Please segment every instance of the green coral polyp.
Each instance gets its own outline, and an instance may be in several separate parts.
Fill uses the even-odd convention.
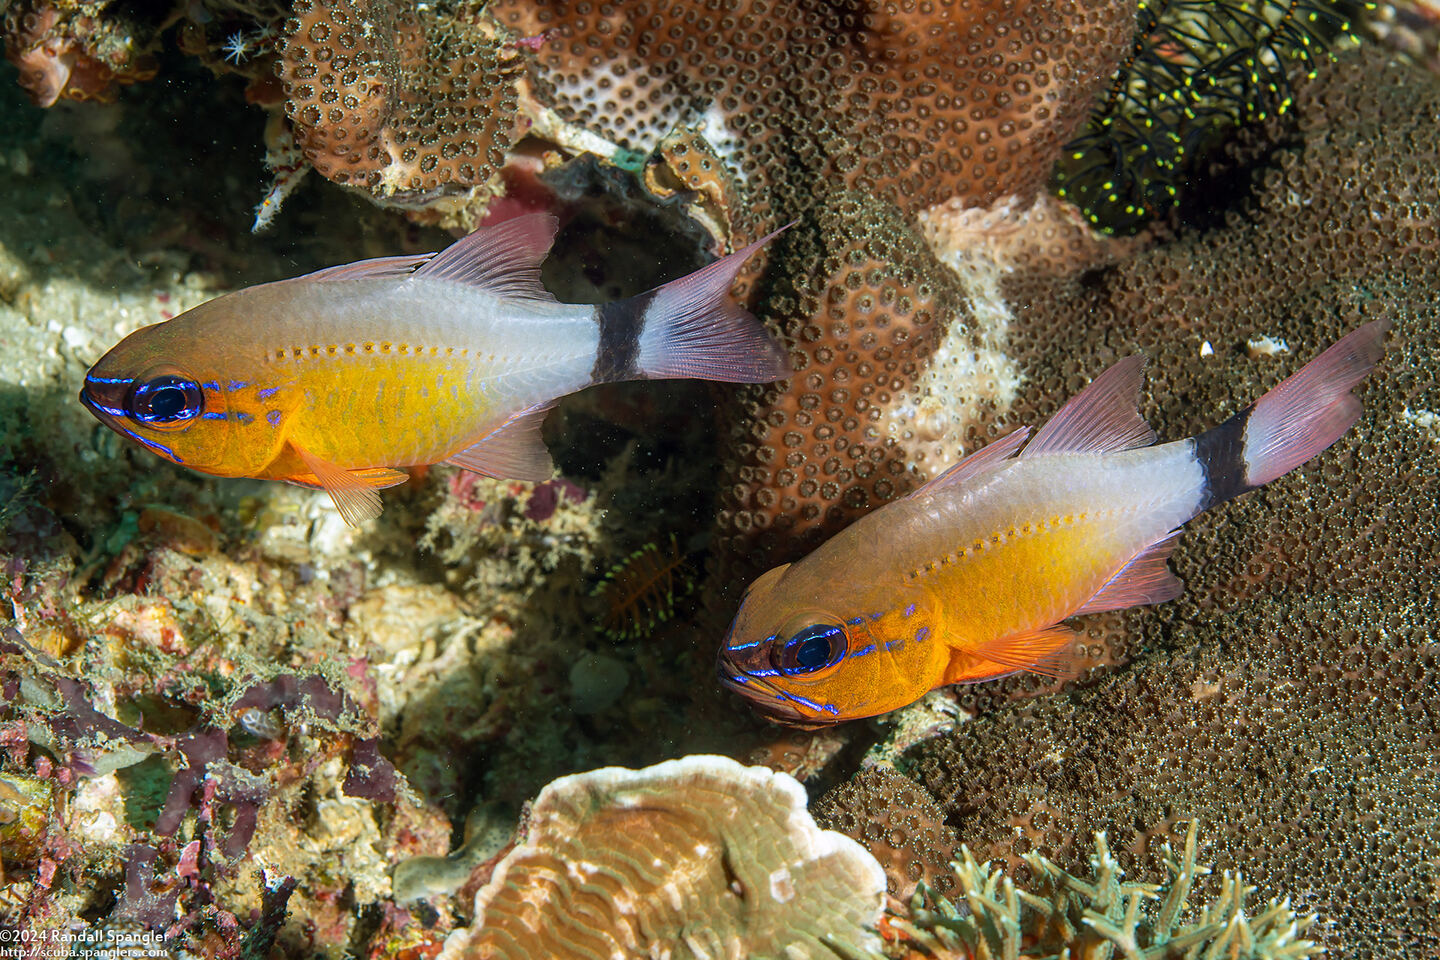
[[[1299,960],[1324,952],[1316,943],[1303,937],[1316,918],[1295,914],[1288,901],[1272,900],[1252,916],[1245,903],[1256,888],[1246,885],[1239,874],[1224,873],[1216,900],[1197,910],[1188,903],[1194,882],[1211,871],[1195,862],[1199,822],[1191,820],[1183,849],[1178,855],[1166,844],[1164,858],[1170,881],[1163,885],[1122,882],[1123,873],[1102,832],[1095,835],[1096,852],[1091,856],[1092,880],[1080,879],[1034,852],[1024,857],[1034,877],[1033,891],[1020,888],[1001,871],[977,862],[967,846],[953,866],[968,912],[943,897],[934,897],[934,908],[927,907],[923,887],[910,901],[910,918],[892,920],[892,926],[916,945],[936,957],[959,955],[985,960],[996,958],[1107,958],[1118,955],[1135,960],[1171,960],[1224,957],[1233,960]]]

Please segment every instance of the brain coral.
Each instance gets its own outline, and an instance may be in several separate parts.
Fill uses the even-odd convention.
[[[941,265],[916,230],[917,217],[931,207],[1012,205],[1026,211],[1132,33],[1135,5],[1125,0],[938,0],[922,3],[905,0],[710,0],[704,3],[574,3],[501,0],[487,9],[516,36],[545,35],[526,85],[551,137],[578,143],[611,143],[613,158],[663,145],[649,180],[694,189],[711,218],[737,243],[796,218],[802,222],[772,244],[765,281],[750,286],[758,314],[782,331],[797,374],[780,388],[744,391],[732,423],[719,545],[749,566],[802,551],[859,514],[910,489],[916,476],[941,463],[923,445],[943,437],[945,457],[971,439],[974,417],[1011,386],[995,342],[1003,338],[1004,317],[976,315],[962,279]],[[954,361],[939,389],[966,377],[974,404],[922,425],[925,374]]]
[[[1105,269],[1059,277],[1021,271],[1006,279],[1004,291],[1027,334],[1015,344],[1025,388],[1006,421],[1038,422],[1114,358],[1143,348],[1152,358],[1146,415],[1164,437],[1186,436],[1226,417],[1347,330],[1383,315],[1395,319],[1385,361],[1361,391],[1366,413],[1351,433],[1315,463],[1190,525],[1173,562],[1188,591],[1172,604],[1089,620],[1091,642],[1138,661],[1067,695],[996,709],[922,749],[918,774],[977,856],[1010,861],[1037,850],[1073,870],[1088,854],[1077,841],[1098,828],[1141,864],[1133,879],[1161,880],[1158,846],[1179,821],[1199,817],[1215,841],[1205,857],[1330,920],[1317,934],[1346,957],[1433,956],[1440,952],[1440,823],[1435,592],[1440,461],[1440,398],[1434,348],[1440,337],[1434,280],[1440,270],[1440,89],[1431,78],[1372,54],[1343,60],[1296,88],[1297,137],[1271,146],[1246,198],[1212,231],[1188,233]],[[962,702],[986,710],[1022,681],[971,687]],[[1262,335],[1284,346],[1247,350]]]
[[[881,868],[857,844],[840,834],[819,829],[806,811],[804,789],[789,776],[715,756],[692,756],[639,770],[608,768],[565,777],[546,785],[530,810],[523,843],[505,857],[475,899],[475,925],[450,937],[444,958],[606,958],[622,956],[724,958],[784,957],[793,960],[864,956],[880,945],[871,927],[879,921],[885,882]]]

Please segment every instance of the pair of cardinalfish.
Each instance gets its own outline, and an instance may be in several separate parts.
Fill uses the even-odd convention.
[[[439,253],[361,261],[228,294],[126,337],[88,372],[80,399],[105,425],[170,461],[216,476],[268,478],[323,489],[351,525],[380,515],[379,490],[407,480],[403,467],[443,462],[494,477],[543,481],[554,469],[539,433],[545,415],[562,397],[596,383],[667,377],[767,383],[789,375],[784,354],[729,293],[739,269],[769,236],[682,278],[631,298],[598,306],[561,304],[540,284],[539,270],[557,227],[548,215],[528,215],[478,230]],[[1351,391],[1379,360],[1387,321],[1358,328],[1225,424],[1193,438],[1159,445],[1137,408],[1144,358],[1128,357],[1101,374],[1034,435],[1025,427],[971,454],[906,497],[871,512],[799,561],[772,569],[751,584],[718,656],[720,680],[774,720],[811,727],[903,708],[938,686],[998,678],[1019,671],[1062,676],[1073,670],[1071,617],[1173,600],[1184,588],[1165,564],[1183,524],[1205,510],[1261,486],[1300,466],[1338,440],[1360,415]]]

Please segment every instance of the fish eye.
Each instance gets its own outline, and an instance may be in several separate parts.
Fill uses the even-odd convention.
[[[171,424],[192,419],[200,414],[203,406],[203,397],[198,383],[188,378],[171,375],[162,375],[136,385],[127,403],[128,412],[136,421],[146,424]]]
[[[821,623],[808,626],[790,636],[781,647],[777,648],[774,655],[774,665],[784,676],[812,673],[834,665],[845,655],[848,643],[844,628],[839,625]]]

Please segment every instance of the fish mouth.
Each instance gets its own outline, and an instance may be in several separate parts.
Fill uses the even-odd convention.
[[[809,729],[831,726],[840,719],[828,720],[804,713],[785,691],[767,679],[746,671],[737,664],[722,649],[717,658],[717,673],[722,684],[739,694],[761,715],[772,721],[786,726]]]
[[[106,382],[91,382],[87,374],[87,381],[78,394],[79,400],[95,417],[108,426],[113,426],[127,416],[124,406],[128,390],[128,384],[113,384]]]

